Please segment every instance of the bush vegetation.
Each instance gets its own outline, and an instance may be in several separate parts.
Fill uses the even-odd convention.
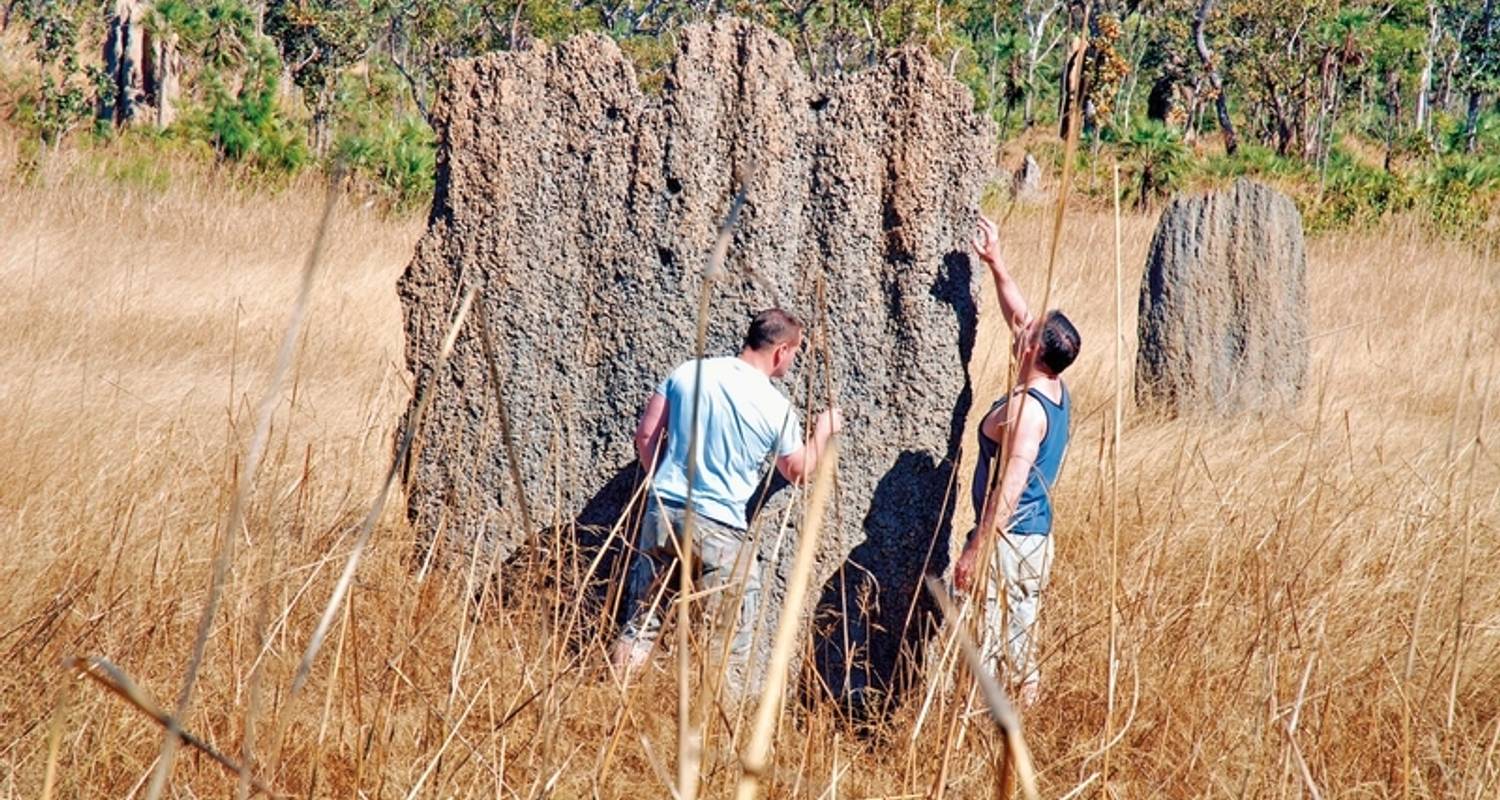
[[[1017,0],[939,4],[897,0],[872,7],[844,2],[706,6],[702,4],[542,0],[143,0],[151,33],[174,38],[182,61],[186,112],[159,141],[204,142],[217,160],[261,181],[278,182],[303,170],[342,163],[355,184],[400,210],[418,207],[430,197],[435,159],[431,120],[449,62],[456,58],[531,46],[590,30],[614,38],[634,61],[643,87],[660,87],[680,26],[726,10],[746,16],[785,34],[808,71],[822,75],[858,69],[900,45],[924,46],[972,90],[976,109],[994,119],[1002,138],[1056,127],[1064,64],[1072,36],[1084,35],[1085,131],[1095,145],[1083,160],[1119,159],[1128,173],[1130,200],[1143,207],[1178,191],[1245,175],[1274,181],[1296,196],[1314,230],[1371,225],[1393,214],[1416,214],[1443,235],[1469,237],[1495,233],[1497,159],[1500,153],[1500,13],[1494,0],[1365,0],[1303,8],[1250,0],[1162,0],[1152,3],[1098,2],[1089,15],[1077,0]],[[4,17],[29,55],[10,117],[33,138],[36,157],[68,138],[91,135],[106,143],[120,135],[106,122],[81,126],[113,91],[95,56],[108,31],[107,8],[85,0],[12,0]]]

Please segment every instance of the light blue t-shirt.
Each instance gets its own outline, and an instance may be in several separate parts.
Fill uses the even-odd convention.
[[[780,457],[796,453],[803,445],[802,430],[794,407],[765,374],[736,356],[703,359],[696,484],[692,493],[693,510],[718,523],[747,530],[746,507],[760,482],[768,453]],[[685,505],[688,493],[688,450],[691,438],[696,361],[689,361],[676,368],[656,390],[667,399],[667,444],[657,466],[652,487],[664,499]]]

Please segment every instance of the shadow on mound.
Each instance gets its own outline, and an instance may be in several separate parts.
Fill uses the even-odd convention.
[[[889,711],[920,679],[926,642],[940,624],[940,610],[922,587],[924,575],[942,575],[948,567],[953,510],[962,485],[956,474],[964,428],[972,401],[972,383],[966,368],[964,387],[955,401],[949,421],[948,453],[940,460],[923,451],[904,450],[878,482],[862,527],[866,538],[826,583],[814,612],[813,674],[804,681],[806,699],[831,699],[855,722],[865,722]],[[929,293],[953,309],[959,325],[959,350],[963,365],[970,363],[977,334],[977,309],[972,292],[972,263],[967,255],[953,250],[944,258],[943,269]]]
[[[947,567],[952,498],[939,503],[952,479],[953,465],[935,462],[926,454],[909,451],[901,454],[876,489],[876,509],[903,509],[905,513],[872,512],[863,523],[867,539],[855,549],[824,586],[814,613],[813,667],[816,672],[805,683],[813,695],[832,700],[855,721],[878,716],[899,700],[919,676],[925,642],[939,621],[937,607],[920,588],[924,574],[941,574]]]
[[[563,598],[571,626],[568,634],[569,644],[580,651],[597,638],[607,643],[620,620],[625,571],[640,519],[639,503],[631,507],[641,473],[638,462],[632,461],[598,489],[570,523],[542,525],[530,540],[520,543],[498,568],[493,578],[504,608],[514,608],[537,602],[539,598]]]

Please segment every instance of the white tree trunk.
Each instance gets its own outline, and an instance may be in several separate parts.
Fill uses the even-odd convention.
[[[158,129],[165,129],[175,121],[177,116],[177,102],[180,92],[181,57],[177,49],[177,38],[175,34],[170,34],[156,41],[155,54],[154,90],[156,107],[156,124]]]
[[[1424,51],[1423,69],[1420,75],[1417,95],[1415,124],[1418,131],[1424,131],[1428,128],[1431,116],[1429,107],[1435,54],[1440,32],[1438,10],[1436,3],[1429,3],[1429,32]]]
[[[1036,73],[1041,62],[1050,54],[1060,37],[1054,36],[1051,42],[1045,44],[1049,23],[1062,7],[1062,0],[1027,0],[1022,9],[1022,22],[1028,37],[1024,110],[1024,123],[1027,128],[1034,124]]]

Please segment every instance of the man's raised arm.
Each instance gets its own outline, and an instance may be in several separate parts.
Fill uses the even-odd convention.
[[[981,215],[973,238],[973,247],[988,267],[995,283],[1002,311],[1013,336],[1020,336],[1030,320],[1030,312],[1026,301],[1019,287],[1006,268],[1001,250],[999,231],[995,223]]]

